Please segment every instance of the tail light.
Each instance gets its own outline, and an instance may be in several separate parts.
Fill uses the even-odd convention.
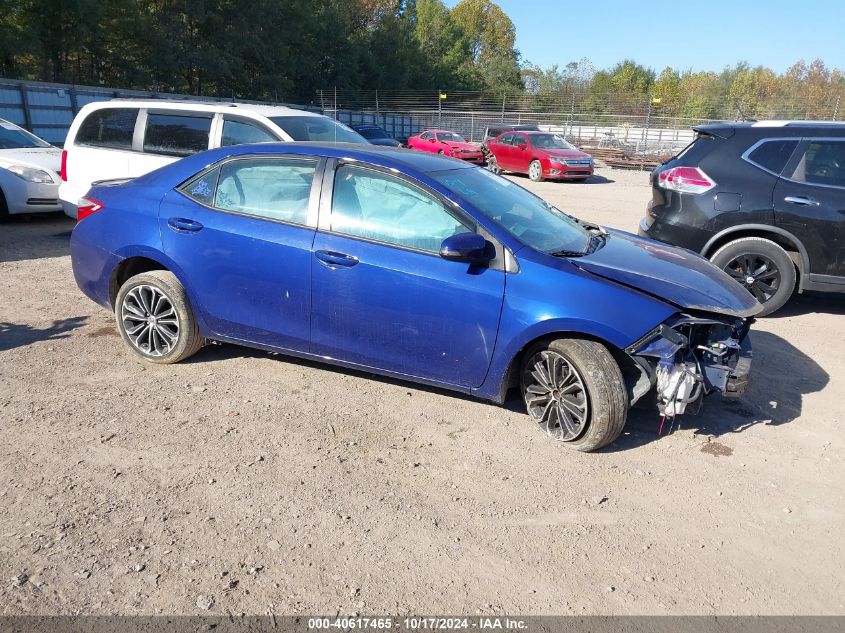
[[[67,150],[63,150],[61,154],[61,159],[60,176],[62,181],[67,182],[68,178],[67,177]]]
[[[90,197],[84,197],[79,200],[77,207],[77,220],[80,221],[104,208],[104,205],[99,201]]]
[[[670,190],[695,194],[701,194],[715,187],[716,183],[700,169],[696,167],[675,167],[659,173],[657,186]]]

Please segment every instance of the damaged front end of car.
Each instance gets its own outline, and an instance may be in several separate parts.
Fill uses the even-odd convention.
[[[721,315],[681,313],[655,328],[624,350],[634,363],[639,372],[630,389],[631,404],[653,400],[662,415],[669,419],[682,414],[696,414],[700,409],[704,396],[717,392],[727,396],[741,396],[748,387],[752,353],[749,331],[754,319]]]

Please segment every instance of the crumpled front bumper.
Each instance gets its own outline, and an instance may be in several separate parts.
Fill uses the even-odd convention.
[[[698,411],[702,396],[716,392],[736,397],[745,393],[749,387],[752,353],[749,331],[753,318],[732,318],[706,315],[702,316],[680,314],[659,326],[625,350],[649,375],[650,382],[660,412],[668,416]]]

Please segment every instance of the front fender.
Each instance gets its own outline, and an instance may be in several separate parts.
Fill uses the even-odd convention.
[[[499,401],[503,398],[509,371],[513,362],[527,346],[538,339],[552,335],[569,336],[585,336],[600,340],[612,347],[623,349],[636,341],[678,311],[677,307],[612,281],[581,271],[564,258],[552,265],[540,263],[533,255],[525,256],[526,249],[518,254],[520,273],[508,275],[500,328],[492,361],[485,381],[473,393],[478,397]]]

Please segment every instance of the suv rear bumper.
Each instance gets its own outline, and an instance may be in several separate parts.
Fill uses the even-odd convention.
[[[640,220],[637,232],[638,236],[659,241],[691,250],[697,253],[702,253],[703,249],[714,233],[686,225],[676,225],[659,221],[648,214]]]

